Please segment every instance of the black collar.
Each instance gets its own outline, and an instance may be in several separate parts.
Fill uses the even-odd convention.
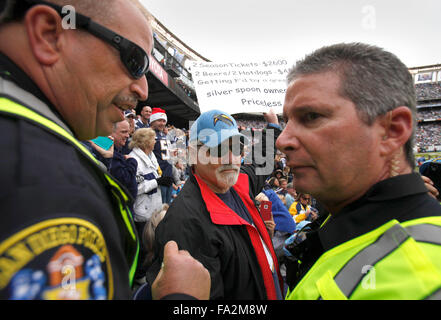
[[[384,180],[376,184],[361,198],[342,209],[342,211],[331,217],[323,227],[318,232],[323,249],[326,251],[338,245],[368,232],[394,219],[400,221],[404,221],[418,217],[416,208],[418,202],[417,198],[422,196],[427,202],[426,197],[431,198],[426,194],[428,192],[420,175],[416,173],[402,175]]]
[[[28,75],[21,69],[7,56],[0,52],[0,77],[6,80],[13,82],[18,86],[24,90],[30,93],[40,100],[46,104],[57,117],[62,118],[58,111],[55,107]]]

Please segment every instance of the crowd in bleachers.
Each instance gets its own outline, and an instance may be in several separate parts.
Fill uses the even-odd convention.
[[[441,109],[439,108],[433,108],[429,109],[419,110],[417,114],[417,120],[422,120],[437,119],[441,119]]]
[[[425,83],[417,84],[415,85],[417,94],[417,100],[420,101],[426,100],[441,99],[441,83],[439,82],[435,82],[433,83]]]
[[[252,129],[250,128],[257,129],[261,129],[265,128],[266,123],[262,120],[251,120],[239,119],[241,120],[237,120],[237,122],[238,126],[243,128],[246,129]]]
[[[179,78],[176,78],[176,83],[183,89],[187,96],[191,98],[192,100],[197,101],[196,93],[194,89],[186,84],[186,83]]]
[[[428,146],[441,145],[441,130],[440,123],[425,123],[418,125],[416,132],[415,143],[419,148],[424,148]]]

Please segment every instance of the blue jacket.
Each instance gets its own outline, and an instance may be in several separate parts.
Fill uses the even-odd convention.
[[[138,164],[136,160],[132,158],[126,160],[122,154],[115,149],[113,157],[108,170],[110,174],[121,182],[127,189],[133,197],[134,200],[137,195],[137,190],[136,173]]]
[[[265,189],[261,191],[269,198],[272,203],[272,211],[274,220],[276,224],[275,230],[283,232],[287,232],[292,233],[295,231],[296,225],[292,217],[289,213],[287,209],[274,190],[270,189]]]

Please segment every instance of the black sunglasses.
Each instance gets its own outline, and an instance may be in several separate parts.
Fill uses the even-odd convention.
[[[216,157],[220,158],[225,156],[227,153],[231,151],[234,156],[239,156],[243,154],[244,148],[244,144],[241,142],[239,142],[238,146],[233,144],[230,140],[228,143],[224,142],[215,147],[208,148],[209,155],[212,157]],[[205,146],[202,144],[198,145],[201,146]]]
[[[120,59],[132,77],[138,80],[148,73],[149,67],[149,56],[143,49],[134,43],[109,29],[95,22],[90,18],[79,13],[75,12],[76,23],[76,27],[80,28],[90,33],[96,37],[107,42],[117,49],[120,53]],[[62,7],[55,4],[44,1],[35,0],[25,0],[28,4],[35,5],[41,4],[42,5],[46,5],[54,9],[63,17],[69,13],[62,13]]]

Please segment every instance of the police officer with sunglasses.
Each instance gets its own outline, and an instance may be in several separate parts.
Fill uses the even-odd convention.
[[[47,1],[22,0],[18,1],[0,0],[0,147],[3,151],[0,169],[0,261],[0,299],[129,299],[139,250],[139,243],[129,207],[131,198],[126,189],[99,167],[96,161],[79,141],[109,135],[115,122],[124,121],[124,111],[135,107],[139,101],[148,99],[148,86],[146,76],[149,66],[149,54],[153,46],[152,31],[146,18],[132,2],[120,0],[96,1],[89,0]],[[210,283],[209,272],[186,252],[180,251],[175,242],[169,242],[165,248],[162,269],[152,286],[155,299],[191,296],[200,299],[208,299]]]

